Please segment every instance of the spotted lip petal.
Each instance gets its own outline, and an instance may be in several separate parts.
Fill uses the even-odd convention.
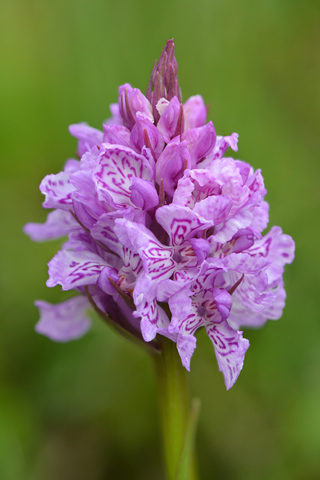
[[[278,320],[282,315],[283,309],[285,305],[286,293],[283,287],[283,282],[280,282],[276,289],[273,289],[273,293],[275,298],[272,304],[259,311],[255,311],[242,305],[237,299],[234,299],[233,304],[228,321],[232,328],[236,329],[244,327],[254,328],[258,328],[265,324],[267,320]]]
[[[178,351],[181,359],[182,365],[187,369],[185,370],[190,371],[190,361],[196,347],[196,338],[192,335],[178,335],[176,340],[177,346]]]
[[[170,278],[175,268],[175,263],[173,257],[173,248],[163,246],[149,230],[142,225],[138,225],[132,222],[119,219],[116,222],[115,231],[121,243],[130,249],[134,252],[139,254],[143,262],[144,268],[151,280],[158,281],[166,278]]]
[[[217,196],[210,196],[204,199],[197,202],[193,210],[197,214],[202,217],[211,222],[211,226],[219,225],[226,220],[229,214],[232,207],[232,203],[229,199],[222,196],[215,195]]]
[[[152,182],[153,180],[153,171],[151,166],[147,159],[143,156],[138,154],[131,149],[121,146],[104,144],[99,157],[92,173],[92,177],[100,200],[104,201],[114,207],[126,207],[131,205],[131,192],[130,188],[132,184],[132,178],[135,177]]]
[[[243,366],[244,358],[246,352],[249,347],[249,340],[242,338],[242,332],[233,330],[226,321],[222,323],[210,325],[206,327],[206,331],[214,346],[216,357],[218,362],[219,370],[223,373],[227,390],[228,390],[233,386],[237,379]]]
[[[257,240],[247,252],[251,255],[259,255],[269,260],[270,264],[267,270],[269,284],[272,284],[283,276],[285,264],[292,263],[294,256],[295,244],[291,237],[282,233],[281,227],[273,227],[261,240]]]
[[[42,204],[44,208],[53,208],[65,210],[69,210],[72,203],[72,194],[75,189],[70,182],[70,173],[66,172],[61,172],[55,175],[54,174],[46,176],[42,181],[40,185],[40,191],[46,196],[45,200]]]
[[[99,217],[98,221],[94,224],[90,230],[92,237],[96,240],[107,246],[110,250],[121,256],[123,249],[123,247],[119,241],[117,236],[114,231],[115,219],[121,217],[121,213],[104,213]]]
[[[71,175],[70,180],[75,189],[72,196],[74,211],[77,208],[75,204],[82,204],[82,207],[87,213],[92,218],[96,220],[107,211],[111,209],[107,203],[99,199],[96,190],[95,185],[92,179],[91,171],[85,170],[81,170]],[[86,221],[81,223],[84,223],[87,227]],[[77,211],[74,212],[77,214]]]
[[[211,196],[220,196],[221,190],[221,185],[217,182],[213,173],[208,170],[201,169],[191,170],[189,169],[184,171],[184,176],[179,180],[173,199],[173,203],[192,208],[196,205],[197,202],[204,200]]]
[[[187,207],[183,207],[172,204],[163,206],[156,211],[156,218],[159,223],[169,235],[171,245],[180,245],[186,240],[194,237],[199,233],[212,226],[212,222],[205,219]]]
[[[234,133],[230,136],[224,136],[226,137],[217,136],[215,146],[211,154],[206,158],[199,164],[199,168],[209,168],[214,162],[214,160],[221,159],[224,155],[228,148],[231,147],[234,151],[238,151],[238,133]]]
[[[134,315],[137,318],[141,318],[141,332],[143,336],[144,340],[148,342],[153,340],[158,332],[162,330],[167,330],[169,322],[169,320],[166,314],[163,309],[159,306],[155,300],[149,302],[145,300],[143,294],[140,294],[135,300],[136,305],[137,309]]]
[[[98,255],[88,251],[73,251],[63,250],[58,252],[56,256],[49,262],[49,278],[47,282],[47,287],[53,287],[59,284],[62,286],[62,290],[69,290],[81,286],[95,284],[102,270],[108,264]]]

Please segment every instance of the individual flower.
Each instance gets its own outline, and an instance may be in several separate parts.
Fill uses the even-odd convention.
[[[242,327],[260,327],[269,319],[275,320],[281,316],[285,300],[283,277],[284,266],[294,259],[294,241],[277,226],[262,236],[268,222],[268,204],[265,200],[266,191],[260,170],[255,171],[248,163],[225,156],[228,147],[237,152],[238,135],[218,136],[211,121],[206,123],[207,109],[201,96],[195,95],[182,104],[173,41],[169,40],[152,72],[146,95],[127,84],[120,87],[118,104],[111,105],[112,118],[105,123],[101,132],[83,123],[69,126],[70,133],[78,140],[77,152],[80,160],[68,159],[62,172],[46,176],[39,186],[45,196],[44,208],[52,209],[45,224],[28,223],[24,230],[35,242],[69,236],[62,248],[49,263],[48,288],[61,284],[62,290],[73,290],[75,295],[59,305],[36,301],[41,317],[35,330],[56,341],[72,340],[86,333],[90,325],[86,310],[92,307],[118,330],[155,349],[159,348],[158,339],[161,334],[176,343],[183,365],[188,371],[195,347],[197,330],[204,328],[212,343],[227,389],[232,387],[240,373],[249,343],[243,336]]]

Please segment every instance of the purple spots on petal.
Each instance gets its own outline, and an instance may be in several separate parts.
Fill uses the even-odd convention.
[[[132,178],[141,178],[149,181],[153,181],[153,173],[150,165],[147,159],[141,155],[126,147],[120,147],[111,146],[107,149],[104,149],[99,156],[98,161],[93,171],[93,177],[98,193],[99,199],[109,202],[111,197],[116,207],[125,207],[131,204],[131,192]]]

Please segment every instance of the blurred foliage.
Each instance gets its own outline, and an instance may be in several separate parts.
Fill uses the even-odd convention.
[[[271,0],[252,2],[248,0],[182,0],[142,1],[74,0],[5,0],[0,18],[1,59],[0,100],[1,179],[0,184],[2,227],[1,246],[0,403],[0,478],[4,480],[49,480],[162,479],[161,449],[158,427],[157,403],[152,367],[145,354],[118,337],[94,317],[92,331],[81,340],[63,345],[55,344],[33,332],[38,315],[32,301],[39,297],[56,303],[66,297],[59,289],[46,289],[47,264],[61,243],[33,244],[21,233],[22,225],[28,221],[45,221],[38,185],[45,174],[59,172],[66,157],[72,157],[76,144],[67,131],[68,124],[84,121],[98,128],[109,114],[108,105],[117,100],[117,87],[126,82],[145,90],[153,63],[168,38],[174,37],[184,98],[200,92],[210,107],[210,116],[219,134],[240,133],[239,157],[262,169],[265,178],[271,210],[270,225],[281,225],[296,241],[296,261],[286,271],[287,306],[281,321],[268,323],[262,330],[245,332],[251,343],[240,378],[231,391],[226,393],[222,376],[218,371],[212,347],[206,336],[200,334],[190,376],[192,393],[203,399],[198,444],[201,479],[265,480],[315,480],[320,478],[320,353],[319,286],[320,257],[317,248],[319,234],[320,178],[318,140],[319,136],[320,72],[319,1]]]

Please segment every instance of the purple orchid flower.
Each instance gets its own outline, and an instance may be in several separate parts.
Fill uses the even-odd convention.
[[[40,184],[40,191],[45,195],[44,208],[52,209],[45,224],[28,223],[23,229],[35,242],[68,236],[68,241],[49,263],[48,288],[60,284],[63,290],[75,290],[76,296],[58,305],[36,301],[41,316],[35,330],[53,340],[63,342],[85,335],[90,326],[86,311],[92,307],[118,329],[136,337],[139,341],[157,348],[157,335],[163,335],[175,342],[184,367],[188,370],[195,347],[197,330],[204,327],[213,345],[219,368],[223,373],[227,390],[233,386],[239,375],[249,343],[242,335],[241,327],[258,327],[281,316],[285,301],[283,278],[284,266],[294,259],[294,241],[277,226],[262,236],[268,222],[268,204],[264,199],[266,191],[260,170],[255,171],[248,163],[224,156],[228,148],[237,151],[238,135],[217,136],[212,122],[206,123],[207,109],[201,96],[195,95],[182,104],[173,41],[169,40],[153,70],[146,95],[127,84],[119,87],[119,102],[111,106],[112,118],[104,123],[102,132],[83,124],[69,126],[70,133],[78,140],[77,152],[81,160],[69,159],[61,173],[46,176]]]

